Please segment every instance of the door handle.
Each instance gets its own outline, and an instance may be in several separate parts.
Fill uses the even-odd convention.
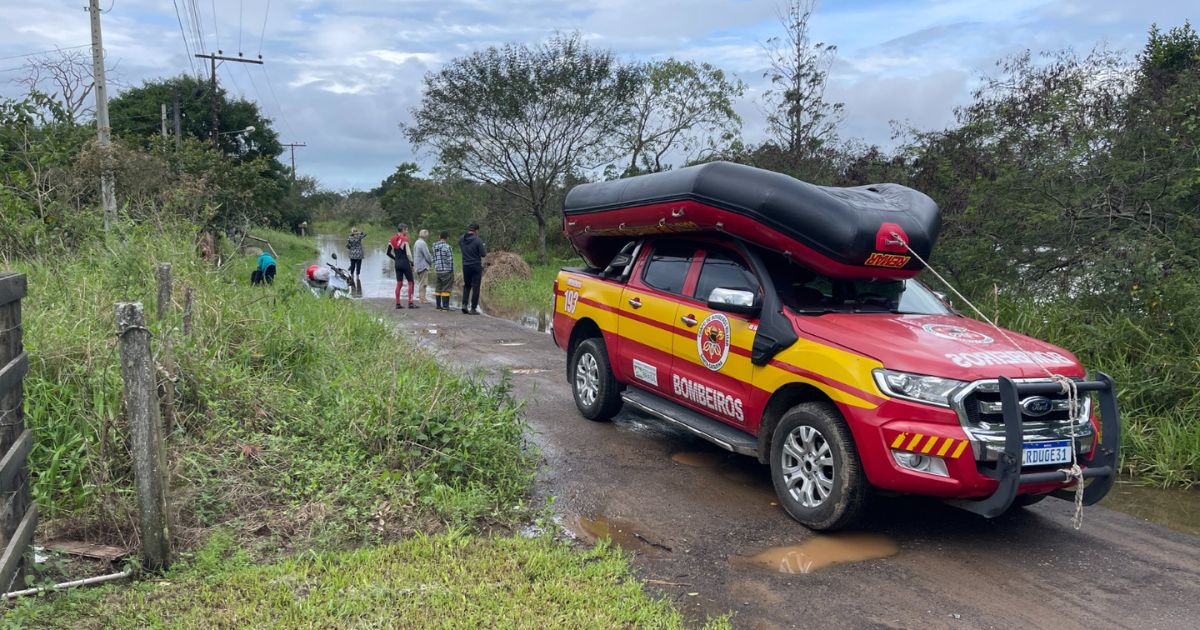
[[[643,305],[639,298],[635,297],[628,300],[629,305],[633,308],[636,309],[640,308]]]
[[[690,327],[695,326],[698,320],[696,320],[691,314],[681,317],[681,321],[686,325]]]

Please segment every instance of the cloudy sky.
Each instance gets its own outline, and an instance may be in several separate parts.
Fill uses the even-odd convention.
[[[537,41],[557,31],[578,31],[596,45],[611,48],[626,60],[676,57],[710,62],[744,79],[751,87],[739,108],[750,141],[762,138],[762,115],[757,105],[765,61],[761,42],[780,32],[776,0],[262,0],[101,0],[104,34],[112,91],[182,72],[208,73],[205,65],[189,56],[197,47],[263,57],[266,65],[224,64],[217,73],[226,89],[258,102],[275,124],[285,142],[307,142],[297,153],[298,171],[317,176],[329,189],[371,188],[404,160],[431,166],[429,157],[414,152],[397,128],[419,100],[422,76],[448,61],[480,47],[512,41]],[[963,103],[980,74],[989,71],[997,59],[1021,50],[1090,49],[1102,42],[1112,49],[1137,51],[1151,22],[1174,27],[1198,12],[1193,0],[823,0],[812,21],[814,39],[838,45],[827,96],[847,105],[843,135],[886,145],[890,143],[890,121],[897,120],[923,128],[940,128],[951,121],[953,107]],[[18,95],[24,53],[86,45],[90,40],[85,0],[0,0],[0,96]],[[191,27],[198,21],[202,44]]]

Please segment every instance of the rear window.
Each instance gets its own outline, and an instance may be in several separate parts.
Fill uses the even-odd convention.
[[[668,241],[655,244],[643,275],[643,282],[653,288],[676,294],[682,294],[685,281],[695,251],[695,247],[672,241]]]

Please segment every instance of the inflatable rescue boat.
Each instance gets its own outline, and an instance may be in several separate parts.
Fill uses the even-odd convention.
[[[923,193],[894,183],[845,188],[817,186],[774,172],[728,162],[714,162],[675,170],[573,187],[564,201],[564,233],[589,266],[604,267],[629,239],[652,234],[699,232],[721,232],[786,255],[824,275],[841,278],[911,278],[923,268],[918,258],[929,259],[940,227],[940,212],[935,202]]]

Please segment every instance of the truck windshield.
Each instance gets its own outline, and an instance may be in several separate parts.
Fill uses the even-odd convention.
[[[758,250],[767,267],[778,295],[785,306],[800,314],[820,314],[834,312],[888,312],[892,313],[937,315],[950,314],[950,309],[930,290],[917,280],[852,280],[831,278],[821,275],[798,263],[791,261],[776,253]]]

